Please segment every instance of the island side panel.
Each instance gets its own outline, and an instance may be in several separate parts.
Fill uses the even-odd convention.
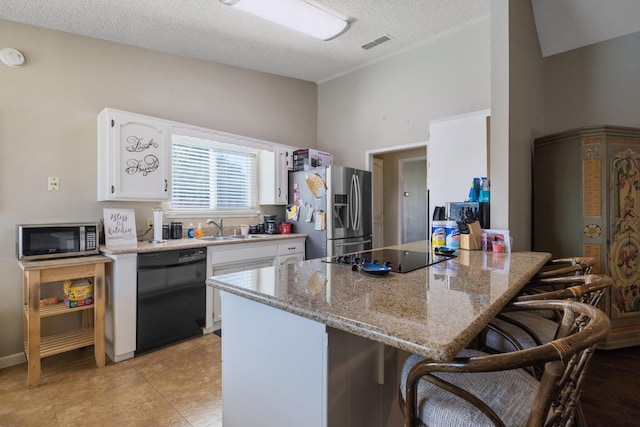
[[[240,427],[252,425],[267,427],[296,426],[327,427],[327,334],[325,325],[225,292],[221,292],[223,317],[222,338],[223,424],[227,427]]]

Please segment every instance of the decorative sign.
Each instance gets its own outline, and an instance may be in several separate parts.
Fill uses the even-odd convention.
[[[133,209],[109,209],[103,208],[105,241],[107,247],[111,246],[136,245],[137,243],[135,220],[135,213]]]
[[[148,175],[148,174],[157,170],[159,166],[159,160],[157,156],[153,154],[147,154],[143,159],[133,158],[126,160],[126,172],[130,175],[141,173],[143,177]],[[139,137],[135,135],[131,135],[126,138],[127,145],[125,147],[126,151],[132,153],[142,153],[148,150],[158,149],[159,145],[152,137],[148,141],[143,137]]]
[[[147,176],[148,174],[157,170],[159,166],[159,159],[154,155],[149,155],[145,156],[143,160],[137,159],[131,159],[127,160],[126,164],[127,166],[125,170],[127,174],[132,175],[139,173],[143,176]]]

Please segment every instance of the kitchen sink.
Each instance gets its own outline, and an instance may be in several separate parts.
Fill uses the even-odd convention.
[[[205,236],[207,237],[202,237],[202,240],[215,241],[226,241],[235,240],[235,238],[231,236]]]
[[[246,235],[242,235],[230,236],[231,238],[240,240],[249,239],[258,239],[270,237],[268,235],[254,234],[248,234]]]

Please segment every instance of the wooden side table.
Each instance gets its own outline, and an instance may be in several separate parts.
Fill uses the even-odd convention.
[[[28,364],[28,386],[38,385],[41,369],[41,358],[94,344],[95,363],[99,368],[105,365],[104,323],[105,301],[105,263],[112,262],[109,258],[99,255],[91,256],[27,262],[18,262],[23,271],[24,343]],[[43,283],[77,279],[91,277],[93,284],[93,305],[67,308],[64,302],[56,304],[40,307],[40,288]],[[41,318],[70,313],[75,311],[82,311],[82,327],[78,329],[41,337]],[[94,310],[92,319],[89,310]]]

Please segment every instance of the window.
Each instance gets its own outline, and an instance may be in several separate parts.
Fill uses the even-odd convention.
[[[170,211],[174,215],[212,215],[216,214],[237,215],[253,215],[258,211],[257,194],[257,149],[189,136],[173,135],[172,144],[172,195]]]

